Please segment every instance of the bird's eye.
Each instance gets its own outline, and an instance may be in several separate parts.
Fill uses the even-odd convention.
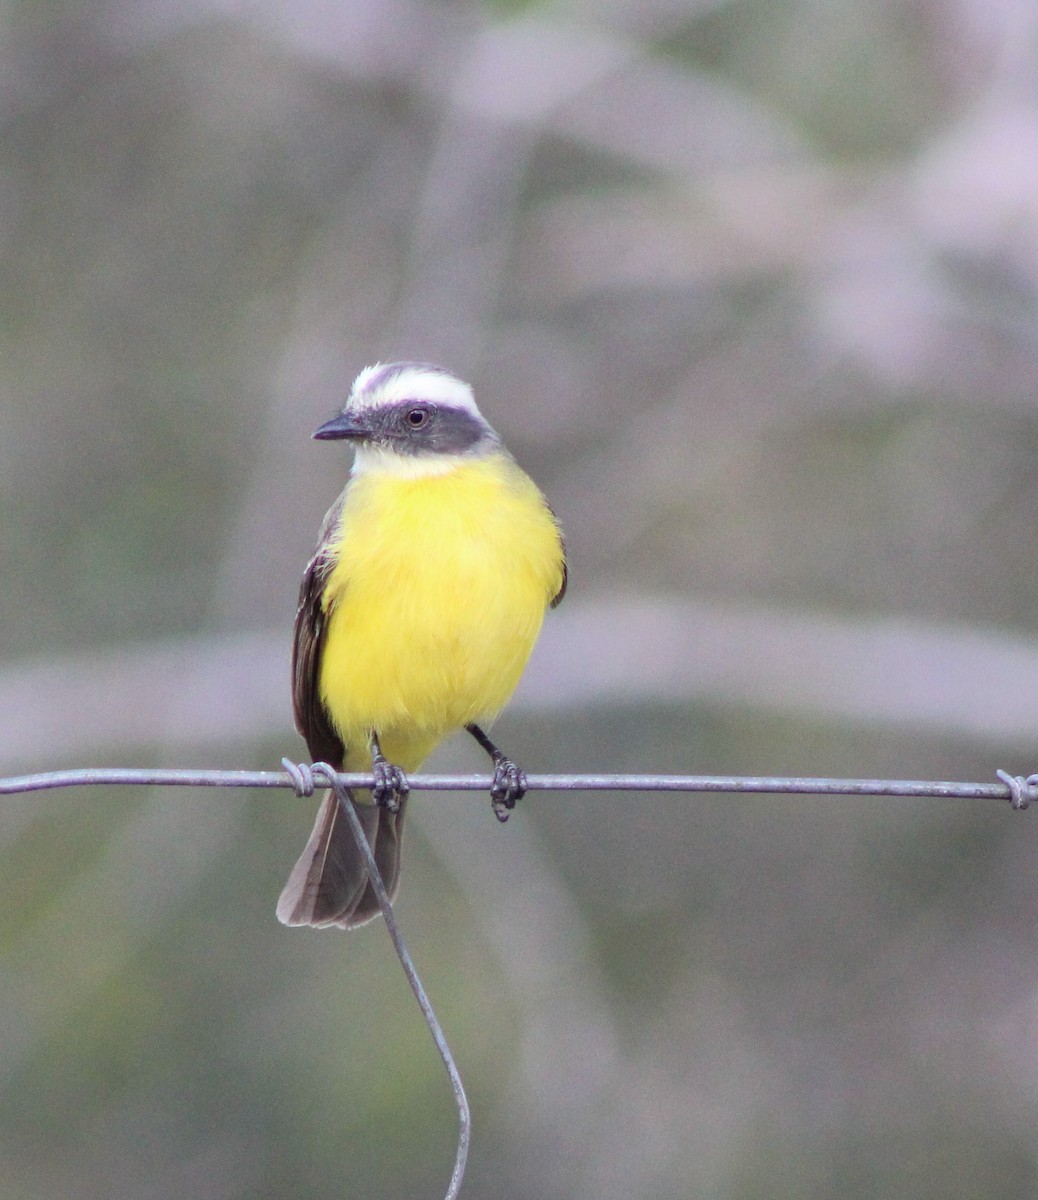
[[[416,407],[407,411],[406,416],[406,421],[410,427],[416,429],[422,427],[426,422],[428,418],[428,412],[425,408]]]

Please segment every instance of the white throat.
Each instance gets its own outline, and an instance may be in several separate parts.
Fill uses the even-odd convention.
[[[355,456],[350,475],[382,474],[405,479],[415,479],[446,475],[462,465],[473,462],[473,454],[455,455],[433,453],[421,454],[400,454],[375,445],[359,444],[354,447]]]

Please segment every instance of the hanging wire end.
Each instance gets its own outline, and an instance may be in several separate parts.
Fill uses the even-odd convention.
[[[282,764],[299,795],[312,795],[316,784],[326,783],[335,794],[342,814],[352,832],[362,856],[388,932],[406,977],[448,1074],[458,1113],[459,1129],[454,1167],[445,1200],[456,1200],[464,1175],[471,1134],[471,1114],[461,1077],[440,1025],[400,932],[386,887],[356,811],[349,790],[330,763],[297,764],[282,758]]]

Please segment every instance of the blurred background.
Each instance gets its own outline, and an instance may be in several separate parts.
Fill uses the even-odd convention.
[[[340,405],[355,373],[377,358],[433,359],[472,381],[485,413],[551,498],[567,529],[572,582],[497,738],[530,771],[643,771],[977,779],[1038,766],[1038,7],[1028,0],[624,0],[524,3],[333,0],[36,0],[0,5],[0,772],[115,765],[269,768],[306,752],[291,725],[287,663],[298,579],[348,459],[308,434]],[[1038,953],[1034,817],[980,802],[536,794],[501,828],[481,796],[417,796],[398,915],[471,1091],[475,1137],[464,1194],[506,1200],[714,1197],[1022,1197],[1038,1190]],[[310,828],[315,802],[280,793],[92,789],[4,798],[0,819],[0,1194],[11,1199],[438,1197],[447,1187],[456,1129],[449,1088],[383,931],[291,932],[274,921],[275,898]],[[485,770],[465,740],[443,747],[432,769]]]

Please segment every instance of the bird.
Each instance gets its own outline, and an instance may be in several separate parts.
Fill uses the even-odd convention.
[[[408,797],[407,773],[416,770],[439,742],[460,729],[468,732],[492,759],[492,809],[503,822],[527,788],[525,774],[490,738],[485,730],[508,702],[528,661],[547,610],[562,601],[568,579],[566,549],[559,521],[534,481],[522,470],[478,408],[470,386],[441,366],[407,361],[373,364],[359,373],[341,410],[311,434],[316,440],[346,440],[354,451],[347,485],[328,511],[302,580],[294,628],[292,691],[295,721],[314,762],[325,762],[337,771],[371,773],[375,787],[349,793],[388,892],[394,898],[399,885],[403,825]],[[324,796],[311,836],[280,895],[276,913],[282,924],[351,929],[366,923],[380,911],[365,864],[333,791]]]

